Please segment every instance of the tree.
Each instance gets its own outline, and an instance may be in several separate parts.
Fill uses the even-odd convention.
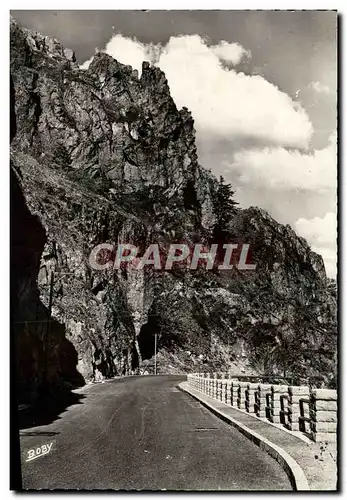
[[[214,211],[216,215],[216,221],[214,231],[216,237],[223,237],[227,232],[228,228],[228,224],[230,220],[236,211],[236,206],[238,203],[233,199],[234,193],[231,185],[225,182],[224,178],[221,175],[215,194],[213,202],[214,207]]]

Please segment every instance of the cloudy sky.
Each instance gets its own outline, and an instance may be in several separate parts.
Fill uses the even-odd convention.
[[[291,225],[324,259],[328,276],[336,277],[336,183],[337,171],[336,148],[336,88],[337,84],[336,29],[336,12],[295,11],[11,11],[15,18],[25,26],[58,39],[64,46],[74,49],[81,67],[87,67],[96,50],[103,50],[122,62],[141,70],[142,61],[147,60],[161,68],[166,74],[177,107],[187,106],[192,112],[195,122],[200,163],[231,183],[241,206],[257,205],[267,210],[279,222]]]

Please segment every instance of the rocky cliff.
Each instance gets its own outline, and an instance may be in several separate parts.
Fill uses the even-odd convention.
[[[65,383],[73,385],[131,372],[150,372],[154,348],[154,334],[158,333],[158,367],[161,372],[218,369],[260,373],[268,372],[299,377],[323,375],[325,383],[332,383],[335,374],[336,330],[336,297],[328,285],[322,259],[288,226],[280,225],[259,208],[235,209],[225,236],[229,241],[250,243],[256,270],[242,272],[235,268],[227,273],[206,270],[161,272],[126,270],[93,270],[88,263],[89,252],[99,243],[131,243],[143,249],[152,243],[210,243],[214,239],[217,215],[214,202],[218,181],[198,164],[195,142],[194,121],[188,109],[177,110],[163,72],[143,62],[142,75],[103,53],[96,54],[88,70],[79,69],[72,51],[64,48],[57,41],[21,27],[11,19],[11,73],[13,82],[15,134],[11,145],[12,197],[12,311],[18,368],[18,383],[24,398],[35,398],[40,385]]]

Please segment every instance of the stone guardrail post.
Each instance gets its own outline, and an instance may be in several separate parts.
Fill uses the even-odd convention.
[[[246,411],[251,414],[254,414],[256,410],[255,411],[256,396],[256,392],[258,388],[258,384],[254,383],[249,383],[247,384],[246,393],[246,399],[245,403]]]
[[[246,391],[248,383],[246,382],[239,382],[238,385],[238,390],[237,407],[240,409],[245,410],[246,395]]]
[[[287,394],[288,390],[288,386],[284,385],[271,385],[271,395],[272,393],[271,402],[271,408],[270,421],[273,423],[280,423],[283,418],[281,407],[281,395]]]
[[[231,395],[231,405],[236,407],[238,406],[237,399],[238,401],[239,385],[239,381],[237,380],[232,380]]]
[[[225,403],[226,399],[226,374],[224,373],[222,374],[221,383],[221,401]]]
[[[205,395],[206,393],[206,388],[207,378],[208,374],[207,373],[203,373],[202,387],[202,391]]]
[[[221,380],[221,394],[220,398],[222,402],[225,402],[225,379],[223,375],[223,378]]]
[[[300,417],[305,417],[305,415],[301,415],[300,406],[300,400],[309,398],[309,386],[288,386],[288,420],[286,426],[289,430],[294,431],[299,431],[300,429]],[[304,422],[301,426],[302,427],[306,427]]]
[[[312,437],[311,424],[311,401],[309,395],[308,397],[300,396],[299,403],[300,414],[299,419],[299,429],[300,431],[309,435]]]
[[[223,396],[223,379],[225,378],[225,374],[224,373],[220,373],[218,378],[217,395],[217,399],[221,401],[224,401]]]
[[[288,385],[287,387],[287,392],[280,395],[280,421],[284,426],[288,428],[289,416],[289,401],[288,403],[289,398],[288,389]]]
[[[214,379],[212,374],[211,374],[209,386],[209,397],[213,397],[213,389]]]
[[[226,385],[225,389],[226,393],[225,396],[225,400],[226,404],[231,405],[231,395],[232,381],[228,379],[226,381]]]
[[[227,379],[225,378],[223,378],[221,382],[221,398],[222,402],[226,403],[227,399]]]
[[[209,379],[209,383],[208,396],[211,397],[212,397],[213,389],[213,378],[211,375]]]
[[[221,401],[222,399],[222,380],[220,377],[217,381],[217,399]]]
[[[312,389],[310,396],[310,409],[311,425],[312,439],[316,442],[335,442],[337,437],[337,390],[321,389]]]
[[[214,373],[213,376],[213,381],[212,394],[212,398],[216,399],[217,395],[217,373]]]
[[[271,396],[271,384],[258,384],[258,390],[256,394],[256,415],[261,418],[266,418],[270,419],[270,408],[268,402]]]

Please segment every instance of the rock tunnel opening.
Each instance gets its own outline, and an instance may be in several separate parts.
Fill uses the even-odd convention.
[[[196,191],[193,180],[188,180],[188,181],[183,191],[184,207],[187,209],[196,209],[199,205]]]
[[[134,344],[131,349],[131,369],[133,370],[137,370],[139,367],[139,357],[136,348],[135,344]]]
[[[158,334],[160,331],[160,319],[158,315],[149,312],[147,323],[142,326],[140,332],[138,339],[139,347],[141,355],[143,360],[152,358],[154,356],[155,342],[155,334]]]

